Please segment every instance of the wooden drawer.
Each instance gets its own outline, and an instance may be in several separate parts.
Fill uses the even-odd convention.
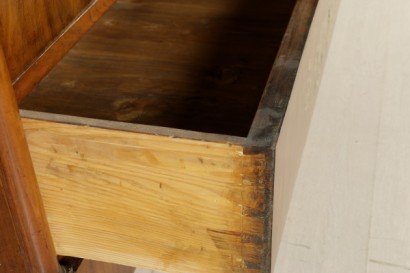
[[[14,86],[20,101],[21,113],[54,242],[59,255],[75,256],[168,272],[268,272],[270,267],[274,157],[275,147],[317,0],[274,0],[242,1],[222,0],[174,1],[102,0],[92,2],[33,63],[14,73]]]

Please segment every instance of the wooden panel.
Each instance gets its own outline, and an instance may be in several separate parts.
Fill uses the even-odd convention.
[[[338,11],[340,0],[334,0],[330,1],[319,1],[303,54],[289,104],[279,138],[275,148],[275,188],[273,210],[273,226],[272,253],[273,265],[277,255],[286,221],[301,158],[303,153],[311,119],[315,108],[315,104],[318,92],[327,58],[329,48]]]
[[[144,269],[135,269],[137,270],[133,273],[163,273],[161,272],[152,270]]]
[[[39,121],[25,119],[24,124],[44,200],[49,221],[57,250],[60,255],[75,256],[168,272],[225,272],[265,272],[268,262],[270,235],[269,217],[270,213],[271,183],[267,178],[270,171],[270,162],[264,153],[248,153],[240,146],[187,140]]]
[[[126,122],[110,121],[93,119],[55,114],[26,110],[20,109],[20,115],[25,118],[34,119],[45,120],[60,123],[80,125],[101,128],[149,134],[167,136],[171,137],[205,141],[209,142],[228,143],[240,145],[245,145],[247,139],[243,137],[206,133],[163,127],[139,124],[127,123]]]
[[[72,0],[68,1],[50,0],[21,1],[11,0],[2,0],[0,3],[0,30],[1,36],[0,43],[5,51],[6,59],[12,79],[16,79],[31,63],[61,32],[92,0]]]
[[[259,105],[248,136],[248,142],[253,145],[257,145],[263,147],[275,146],[277,142],[283,121],[295,80],[302,54],[316,8],[318,0],[299,0],[296,4],[290,21],[274,64],[270,74],[268,82]]]
[[[45,273],[58,272],[59,268],[49,229],[47,223],[39,189],[27,145],[18,111],[17,104],[1,46],[0,47],[0,196],[1,200],[0,205],[1,220],[0,237],[0,271],[8,273],[16,272]]]
[[[113,120],[170,127],[223,134],[243,136],[247,135],[271,68],[296,0],[242,0],[238,1],[224,0],[185,0],[171,1],[135,0],[131,1],[119,0],[111,9],[50,73],[21,105],[24,109],[108,120]]]
[[[398,0],[393,3],[380,0],[345,0],[336,7],[336,21],[321,79],[318,83],[316,100],[311,100],[306,106],[314,109],[307,131],[302,152],[298,160],[300,164],[296,170],[293,194],[274,273],[298,272],[315,273],[382,273],[387,272],[397,273],[408,272],[410,268],[410,191],[409,182],[410,178],[409,163],[410,147],[409,143],[410,131],[410,70],[408,52],[410,45],[410,36],[405,34],[410,23],[410,1]],[[304,88],[293,94],[299,96],[308,90]],[[302,112],[303,107],[296,107],[291,109]],[[317,51],[317,58],[327,52]],[[330,40],[319,41],[322,45]],[[297,121],[304,124],[304,118]],[[292,117],[303,117],[299,114]]]
[[[20,101],[28,94],[33,91],[34,88],[41,80],[64,56],[81,38],[108,9],[114,4],[116,0],[95,0],[81,13],[69,27],[65,29],[63,33],[36,59],[13,83],[16,95],[18,101]]]

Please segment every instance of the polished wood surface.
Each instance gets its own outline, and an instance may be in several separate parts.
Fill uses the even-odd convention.
[[[238,1],[224,0],[133,1],[119,0],[48,75],[21,105],[25,109],[101,119],[163,126],[224,134],[246,136],[248,132],[278,49],[294,6],[295,0],[242,0]]]
[[[269,179],[271,172],[271,158],[262,151],[251,151],[238,145],[222,144],[87,127],[36,120],[23,119],[24,125],[45,205],[56,248],[59,255],[74,256],[173,273],[222,273],[237,272],[260,273],[269,268],[270,228],[272,184]]]
[[[7,273],[22,272],[26,272],[31,273],[29,266],[29,262],[24,252],[20,251],[22,244],[20,238],[20,234],[18,234],[14,223],[14,217],[8,203],[9,199],[6,195],[6,193],[1,186],[0,191],[0,251],[0,272]],[[6,183],[5,179],[0,173],[0,184],[2,185]]]
[[[13,83],[14,88],[18,102],[21,101],[26,95],[30,93],[33,89],[40,81],[64,56],[81,38],[94,24],[112,5],[117,0],[95,0],[81,13],[69,27],[65,29],[63,33],[54,40],[52,44],[21,74],[19,76]]]
[[[0,195],[1,199],[0,206],[1,217],[0,240],[0,271],[8,273],[15,272],[46,273],[57,273],[59,269],[55,252],[43,206],[39,189],[28,149],[17,106],[5,58],[0,46]]]
[[[26,1],[2,0],[0,3],[0,43],[3,47],[6,58],[6,62],[8,66],[12,80],[15,80],[46,48],[92,0],[44,0]]]

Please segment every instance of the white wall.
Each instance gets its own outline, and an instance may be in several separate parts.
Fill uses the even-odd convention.
[[[342,0],[337,12],[336,23],[322,74],[317,89],[312,88],[311,100],[303,99],[309,89],[309,75],[298,79],[302,82],[295,88],[279,144],[277,158],[277,179],[281,185],[289,185],[281,204],[289,203],[289,210],[282,206],[283,223],[274,213],[277,225],[283,225],[283,233],[278,241],[278,254],[272,272],[277,273],[398,273],[410,271],[410,0]],[[311,119],[303,115],[304,109],[312,109]],[[318,59],[322,58],[320,52],[316,52]],[[317,41],[320,50],[322,41]],[[320,0],[329,3],[333,0]]]

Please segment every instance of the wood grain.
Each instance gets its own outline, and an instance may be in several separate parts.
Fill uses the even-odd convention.
[[[32,92],[34,88],[43,78],[64,56],[81,38],[108,9],[113,5],[116,0],[95,0],[84,10],[79,15],[64,31],[61,35],[57,37],[41,55],[37,57],[25,71],[21,73],[17,79],[13,83],[14,88],[18,102],[20,101],[31,92]]]
[[[250,129],[248,136],[248,143],[262,147],[275,146],[277,142],[289,100],[290,96],[292,92],[296,76],[311,24],[317,6],[318,0],[298,0],[287,29],[278,52],[265,89]]]
[[[0,241],[1,245],[0,250],[0,271],[5,273],[20,272],[26,272],[31,273],[29,266],[29,262],[25,253],[21,251],[22,243],[19,235],[13,222],[14,218],[11,211],[8,202],[8,197],[1,186],[0,193]],[[6,179],[0,173],[0,184],[2,185],[6,183]]]
[[[135,0],[131,1],[119,0],[46,77],[22,104],[22,109],[108,120],[163,126],[205,132],[242,136],[247,135],[272,65],[294,6],[295,0],[259,0],[255,1],[207,0],[192,1],[188,0],[169,1]]]
[[[18,111],[17,105],[3,52],[0,45],[0,173],[0,196],[2,200],[0,204],[1,219],[0,239],[1,243],[0,252],[0,270],[7,273],[16,272],[45,273],[57,273],[59,269],[53,244],[45,215],[40,193]]]
[[[55,244],[58,254],[129,265],[134,267],[154,269],[164,272],[222,272],[265,272],[269,254],[270,228],[265,218],[270,216],[271,181],[267,180],[270,164],[264,152],[245,152],[243,147],[239,146],[172,138],[24,119],[24,124]]]
[[[233,136],[198,132],[173,128],[155,126],[123,122],[102,120],[71,116],[47,113],[20,109],[20,115],[25,118],[49,121],[60,123],[71,124],[100,128],[117,130],[147,134],[165,136],[176,138],[183,138],[193,140],[197,140],[209,142],[228,143],[245,146],[246,138]]]
[[[72,0],[68,1],[48,0],[22,1],[8,0],[4,0],[0,2],[0,32],[1,34],[0,43],[3,47],[6,58],[6,62],[8,66],[12,80],[14,80],[32,63],[37,56],[43,52],[46,48],[92,0]]]

